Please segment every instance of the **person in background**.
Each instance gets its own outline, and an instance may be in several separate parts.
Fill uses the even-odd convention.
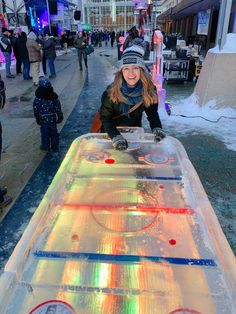
[[[45,39],[45,41],[43,47],[43,54],[44,54],[47,61],[50,72],[49,78],[52,79],[56,77],[56,74],[54,62],[56,58],[56,45],[54,37],[49,34],[46,34]]]
[[[20,56],[20,52],[19,41],[18,39],[21,33],[21,30],[19,28],[14,31],[15,30],[10,30],[10,37],[11,43],[13,50],[14,55],[16,60],[16,75],[22,74],[21,65],[22,67],[22,61]]]
[[[100,113],[103,131],[107,132],[112,141],[113,147],[118,150],[125,150],[128,148],[128,144],[117,128],[119,126],[141,127],[142,115],[145,112],[156,141],[162,140],[166,135],[162,129],[162,125],[158,113],[158,103],[156,89],[152,82],[150,74],[146,70],[145,64],[143,59],[144,51],[141,46],[133,46],[126,49],[121,57],[119,70],[115,75],[114,81],[105,91],[102,96],[101,102]]]
[[[40,53],[41,46],[37,41],[37,37],[35,33],[32,31],[31,30],[27,37],[27,39],[26,46],[28,51],[30,64],[31,65],[31,69],[33,81],[34,86],[38,86],[39,80],[40,67],[41,57],[41,51]]]
[[[37,42],[41,45],[42,49],[41,51],[42,65],[44,75],[44,77],[47,73],[46,59],[43,49],[45,41],[45,37],[41,35],[39,35],[37,39]]]
[[[66,33],[62,33],[61,40],[60,40],[62,48],[65,50],[65,54],[67,54],[68,50],[68,37]]]
[[[3,28],[2,29],[2,35],[0,38],[0,47],[5,59],[5,64],[6,78],[13,78],[16,77],[12,74],[11,73],[11,57],[12,47],[10,39],[10,33],[7,29]]]
[[[85,52],[85,49],[88,44],[86,37],[81,30],[78,34],[78,35],[74,42],[74,47],[77,49],[78,57],[80,68],[81,72],[83,70],[82,63],[82,58],[84,59],[85,67],[88,68],[87,61],[87,56]]]
[[[105,42],[105,46],[107,46],[109,41],[110,36],[108,31],[106,29],[103,35],[103,38]]]
[[[35,98],[33,103],[34,115],[36,119],[37,124],[40,125],[41,137],[41,144],[40,149],[46,151],[51,151],[55,152],[59,151],[59,134],[57,128],[57,124],[63,122],[63,114],[61,108],[61,104],[59,100],[58,96],[54,91],[50,81],[47,79],[41,79],[39,82],[39,86],[35,92]]]
[[[2,78],[0,73],[0,109],[3,109],[5,105],[6,100],[6,96],[5,89],[6,91],[4,80],[3,82]]]
[[[31,77],[30,76],[30,64],[28,50],[26,46],[27,38],[27,37],[26,33],[22,31],[20,36],[18,37],[18,41],[19,53],[21,60],[23,64],[23,79],[25,80],[29,80],[33,78]]]
[[[111,43],[111,47],[113,48],[115,37],[116,35],[114,30],[113,30],[110,35]]]
[[[0,190],[0,209],[2,209],[8,205],[12,202],[13,198],[7,195],[7,188],[5,187],[1,187]],[[2,129],[1,120],[0,122],[0,159],[1,161],[2,144]]]

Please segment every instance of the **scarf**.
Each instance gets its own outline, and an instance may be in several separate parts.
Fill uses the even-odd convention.
[[[136,86],[132,87],[127,86],[126,82],[123,80],[121,88],[122,93],[126,99],[127,100],[123,103],[120,103],[120,108],[123,114],[129,117],[129,115],[128,111],[130,110],[131,106],[135,105],[141,102],[142,98],[142,91],[143,85],[142,87],[142,82],[139,80]]]

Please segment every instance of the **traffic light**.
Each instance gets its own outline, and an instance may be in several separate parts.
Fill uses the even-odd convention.
[[[81,11],[76,11],[78,10],[74,11],[74,19],[76,20],[80,20],[81,16]]]

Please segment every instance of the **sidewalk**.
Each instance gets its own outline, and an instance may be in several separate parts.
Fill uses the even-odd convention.
[[[31,80],[27,81],[23,80],[22,75],[18,75],[13,79],[5,79],[5,69],[1,68],[0,71],[6,86],[6,92],[7,100],[4,109],[0,111],[0,118],[3,130],[3,146],[2,159],[0,165],[0,183],[8,187],[9,194],[15,200],[22,190],[30,177],[33,173],[45,155],[45,152],[39,151],[40,141],[40,131],[33,115],[33,104],[34,94],[36,89]],[[85,78],[85,74],[78,71],[78,65],[76,52],[74,50],[67,54],[63,54],[56,59],[56,63],[57,78],[52,81],[54,89],[58,94],[60,98],[63,107],[64,119],[63,123],[58,126],[60,131],[70,113],[83,86]],[[0,213],[0,219],[6,212]],[[14,65],[11,73],[15,73]]]

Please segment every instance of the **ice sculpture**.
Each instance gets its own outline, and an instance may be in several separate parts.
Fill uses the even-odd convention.
[[[159,143],[155,143],[153,135],[144,133],[142,128],[134,128],[123,134],[129,142],[130,150],[123,152],[115,151],[105,134],[87,134],[74,141],[49,188],[8,262],[0,279],[0,314],[93,313],[110,313],[201,314],[236,314],[236,267],[235,258],[229,246],[197,175],[180,142],[173,138],[168,137]]]

